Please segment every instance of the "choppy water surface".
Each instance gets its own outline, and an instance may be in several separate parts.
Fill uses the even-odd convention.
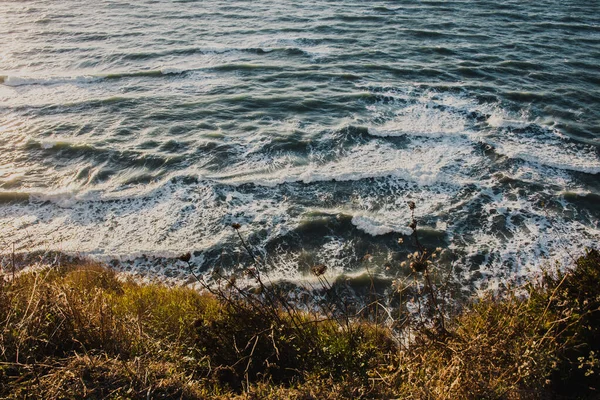
[[[230,223],[237,222],[256,250],[278,258],[276,274],[292,279],[301,277],[312,263],[326,263],[334,273],[361,271],[367,252],[384,274],[398,274],[398,263],[412,247],[396,243],[411,233],[406,202],[414,199],[426,243],[450,249],[446,257],[462,280],[481,283],[525,274],[545,259],[562,258],[600,239],[600,2],[586,0],[496,1],[234,1],[68,1],[0,1],[0,244],[6,253],[14,242],[20,251],[54,249],[122,260],[124,268],[174,276],[187,274],[171,257],[192,250],[197,270],[204,271],[215,265],[232,267],[245,259]]]

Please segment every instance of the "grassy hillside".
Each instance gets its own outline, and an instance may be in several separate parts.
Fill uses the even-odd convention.
[[[186,288],[140,283],[119,279],[113,270],[91,262],[65,263],[0,280],[0,398],[29,398],[60,399],[71,398],[185,398],[218,398],[337,399],[346,398],[479,399],[598,398],[600,391],[599,369],[600,333],[600,253],[591,250],[562,272],[554,271],[515,290],[471,300],[459,313],[445,316],[443,330],[437,324],[411,323],[410,342],[400,340],[392,324],[380,324],[335,310],[336,300],[332,298],[330,312],[308,313],[297,310],[277,290],[259,282],[259,290],[248,292],[238,289],[235,282],[225,282],[223,288],[202,294]]]

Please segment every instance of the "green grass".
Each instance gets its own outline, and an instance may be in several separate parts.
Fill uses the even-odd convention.
[[[296,311],[273,290],[263,295],[242,294],[233,290],[202,294],[190,289],[123,280],[107,267],[88,262],[69,263],[5,278],[0,285],[0,398],[74,398],[223,398],[337,399],[341,398],[500,399],[599,398],[600,344],[600,254],[590,251],[563,272],[550,270],[540,279],[517,290],[471,300],[458,314],[448,316],[444,333],[423,327],[413,331],[410,347],[400,343],[392,330],[358,318],[341,319]]]

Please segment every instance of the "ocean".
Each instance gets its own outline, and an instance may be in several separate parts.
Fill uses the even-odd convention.
[[[468,287],[480,288],[536,273],[542,266],[569,259],[587,246],[598,245],[600,234],[600,2],[587,0],[493,1],[360,1],[350,0],[266,1],[33,0],[0,2],[0,252],[4,254],[55,250],[104,260],[122,270],[154,279],[186,280],[190,272],[176,257],[191,251],[193,269],[200,275],[217,268],[235,272],[251,261],[231,224],[241,224],[240,233],[255,253],[269,260],[271,279],[304,280],[312,264],[326,264],[332,277],[360,275],[367,267],[384,280],[407,274],[399,265],[414,248],[407,201],[415,201],[419,236],[426,246],[443,248],[441,265]]]

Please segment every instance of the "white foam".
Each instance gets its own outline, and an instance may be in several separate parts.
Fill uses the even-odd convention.
[[[78,201],[77,197],[78,187],[73,186],[62,189],[56,190],[50,190],[43,192],[34,192],[30,194],[30,200],[34,202],[51,202],[55,204],[61,208],[70,208],[74,206]]]
[[[482,209],[482,220],[483,226],[472,233],[469,243],[452,242],[451,249],[466,252],[465,259],[485,255],[484,260],[475,271],[469,270],[465,271],[463,277],[465,282],[472,281],[474,272],[480,275],[476,281],[482,288],[534,274],[543,266],[551,266],[558,262],[562,265],[568,265],[587,246],[594,246],[600,239],[600,229],[582,223],[569,218],[570,211],[574,211],[572,205],[563,202],[564,211],[556,212],[539,205],[537,200],[538,193],[519,194],[518,190],[496,193],[491,189],[482,191],[488,200]],[[450,232],[454,231],[454,227],[450,225]]]
[[[337,160],[323,163],[313,162],[298,165],[275,158],[263,162],[267,164],[277,163],[282,166],[275,171],[251,168],[244,162],[226,169],[224,172],[210,177],[235,185],[253,183],[268,186],[273,186],[287,182],[302,182],[307,183],[327,181],[350,181],[389,176],[400,178],[423,185],[431,185],[441,183],[463,185],[474,182],[468,173],[470,168],[485,162],[468,144],[460,141],[448,141],[439,143],[417,142],[404,149],[399,149],[388,143],[373,141],[353,147],[339,156]]]
[[[186,69],[178,67],[163,67],[159,69],[162,74],[165,75],[180,74],[186,72]]]
[[[406,226],[404,227],[400,227],[396,225],[392,226],[388,225],[369,217],[362,215],[355,215],[352,219],[352,223],[359,229],[370,235],[375,236],[384,235],[393,232],[397,232],[406,235],[412,234],[413,230]]]
[[[4,78],[4,85],[13,87],[33,85],[55,85],[73,83],[88,83],[97,81],[103,78],[88,75],[84,76],[77,76],[73,77],[67,76],[33,77],[16,76],[11,75]]]
[[[270,129],[283,135],[302,130],[313,143],[309,154],[264,150],[273,138],[262,133],[230,138],[240,149],[240,157],[216,174],[195,167],[173,173],[155,183],[122,186],[118,183],[140,171],[128,170],[101,184],[85,186],[76,183],[73,171],[47,171],[62,189],[32,189],[31,204],[11,204],[0,206],[0,243],[16,242],[29,250],[54,248],[109,259],[135,260],[142,255],[154,255],[156,263],[147,271],[153,274],[176,274],[177,265],[162,265],[159,257],[174,257],[186,251],[212,249],[237,240],[229,224],[241,222],[244,235],[261,231],[259,247],[296,229],[310,206],[295,201],[294,190],[301,196],[311,190],[324,192],[311,194],[310,201],[317,199],[335,203],[329,211],[352,215],[352,225],[373,237],[395,232],[405,235],[412,233],[406,200],[417,200],[419,216],[432,219],[430,227],[447,234],[456,253],[466,252],[466,259],[487,249],[488,255],[479,272],[489,279],[529,273],[541,257],[560,255],[555,237],[559,229],[574,237],[569,249],[600,239],[597,228],[562,216],[550,210],[548,217],[533,204],[540,204],[536,195],[551,197],[566,189],[584,192],[570,172],[574,170],[598,173],[600,165],[592,148],[568,142],[546,127],[498,112],[487,120],[489,131],[476,133],[466,116],[471,113],[490,114],[489,110],[462,96],[423,94],[414,95],[409,92],[395,96],[404,98],[402,102],[369,106],[374,118],[355,121],[349,118],[332,127],[313,126],[299,120],[271,121]],[[323,238],[323,244],[314,250],[316,260],[329,265],[332,276],[348,272],[347,268],[355,262],[352,241],[334,236]],[[304,279],[298,268],[299,254],[284,252],[274,278]],[[500,182],[501,175],[545,188],[526,198]],[[527,161],[503,164],[486,155],[476,144],[480,140],[491,145],[497,153]],[[336,182],[344,182],[354,191],[347,204],[335,204]],[[478,204],[484,202],[481,227],[461,225]],[[374,137],[354,137],[342,128],[351,124],[366,126]],[[501,232],[495,224],[492,209],[508,221]],[[197,183],[180,184],[175,178],[177,174],[199,178]],[[48,139],[39,142],[45,149],[59,142]],[[536,129],[532,135],[523,134],[531,125]],[[474,277],[467,267],[464,280]],[[389,138],[406,134],[406,141]],[[507,265],[516,266],[514,271],[507,271]]]
[[[600,159],[594,150],[593,146],[556,141],[550,142],[528,137],[511,136],[507,135],[500,139],[485,138],[485,142],[493,146],[496,152],[514,159],[518,159],[559,169],[583,172],[591,174],[596,174],[600,173]]]
[[[422,93],[416,93],[412,90],[392,91],[380,94],[394,100],[390,102],[379,102],[365,107],[371,112],[372,120],[369,124],[369,131],[372,135],[385,137],[392,136],[420,136],[436,138],[440,137],[472,134],[467,117],[467,111],[477,110],[480,106],[471,99],[465,96],[437,93],[431,91]],[[386,122],[376,122],[382,120]]]
[[[600,173],[600,158],[592,145],[577,143],[568,140],[568,137],[552,127],[553,123],[549,121],[542,123],[536,119],[532,119],[524,112],[519,115],[511,115],[506,111],[496,106],[487,108],[490,115],[487,120],[487,124],[494,129],[488,134],[479,138],[484,142],[494,147],[496,152],[508,157],[564,170],[576,171],[594,174]]]
[[[0,241],[12,241],[28,243],[30,249],[44,248],[49,243],[65,251],[122,257],[145,253],[158,254],[178,254],[194,249],[206,249],[234,238],[234,232],[227,226],[232,222],[262,225],[274,235],[281,234],[281,226],[289,219],[286,202],[267,199],[258,199],[233,195],[227,199],[220,201],[211,184],[203,182],[191,187],[170,182],[154,190],[151,195],[107,201],[105,196],[91,200],[83,195],[68,191],[33,195],[35,201],[27,206],[10,205],[0,208]],[[19,230],[21,220],[33,217],[44,222],[31,226],[27,231]]]
[[[166,66],[155,70],[123,71],[104,72],[102,73],[92,72],[87,75],[59,75],[41,76],[34,74],[30,76],[20,75],[9,75],[1,77],[0,82],[9,87],[30,86],[40,85],[43,86],[48,86],[72,84],[85,84],[98,82],[110,77],[131,77],[151,75],[157,73],[164,75],[180,74],[189,70],[179,67],[170,67]]]
[[[436,109],[436,103],[432,101],[425,103],[418,103],[401,109],[397,111],[393,119],[388,121],[381,125],[370,127],[369,133],[376,136],[402,136],[400,135],[435,137],[442,137],[450,135],[465,134],[467,130],[465,118],[450,111]]]
[[[481,105],[464,96],[457,96],[427,92],[419,95],[417,103],[409,101],[408,105],[396,104],[375,104],[368,107],[375,117],[380,118],[390,114],[390,108],[397,107],[392,113],[393,117],[382,124],[375,124],[369,127],[369,133],[375,136],[419,136],[435,138],[458,135],[492,145],[498,153],[514,159],[519,159],[560,169],[596,174],[600,173],[600,159],[593,146],[568,141],[566,136],[549,125],[531,119],[525,112],[518,115],[511,115],[497,105]],[[470,128],[466,115],[473,112],[489,116],[486,121],[493,131],[477,133]],[[406,101],[406,94],[389,93],[388,95]]]
[[[40,143],[42,148],[45,149],[50,149],[57,145],[57,142],[49,141],[41,141]]]
[[[261,48],[266,51],[271,51],[283,48],[286,49],[299,49],[308,55],[316,59],[334,54],[335,49],[328,45],[324,44],[316,44],[310,43],[310,39],[308,37],[309,43],[306,43],[305,38],[301,38],[296,36],[280,36],[278,37],[267,40],[259,39],[256,41],[251,41],[248,43],[248,47],[256,47]]]
[[[530,125],[530,122],[526,121],[527,120],[510,119],[500,111],[496,110],[490,116],[487,120],[488,125],[495,128],[504,128],[508,127],[517,128],[524,128]]]

